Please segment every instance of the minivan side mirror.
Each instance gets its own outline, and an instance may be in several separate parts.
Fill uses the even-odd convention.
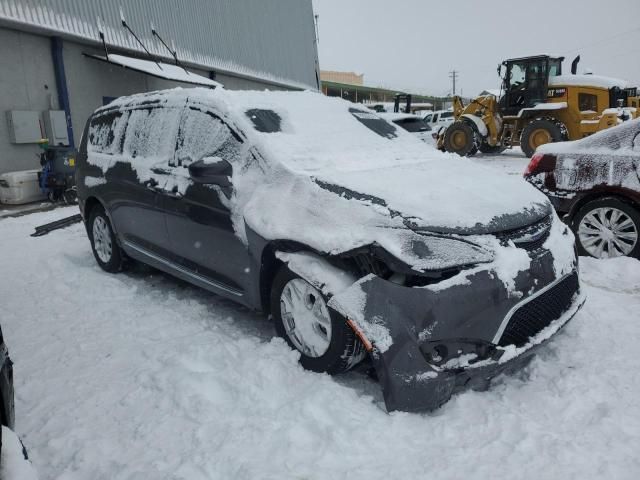
[[[232,167],[229,162],[219,157],[207,157],[192,163],[188,167],[189,173],[193,181],[197,183],[208,184],[214,184],[223,187],[228,187],[232,185],[229,178],[232,174]]]

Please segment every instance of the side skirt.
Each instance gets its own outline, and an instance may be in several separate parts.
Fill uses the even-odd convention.
[[[211,279],[183,266],[177,264],[128,240],[123,240],[123,248],[128,255],[133,258],[158,269],[206,290],[221,296],[233,299],[243,304],[244,293],[237,289]]]

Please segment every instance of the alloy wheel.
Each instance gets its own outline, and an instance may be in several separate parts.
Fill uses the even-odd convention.
[[[628,255],[634,248],[638,240],[638,227],[626,213],[616,208],[610,207],[603,207],[592,210],[583,217],[579,224],[577,233],[582,246],[587,253],[597,258],[609,258]]]
[[[112,252],[112,243],[111,236],[107,222],[102,216],[97,216],[94,220],[92,230],[94,247],[97,255],[103,263],[107,263],[111,260]]]

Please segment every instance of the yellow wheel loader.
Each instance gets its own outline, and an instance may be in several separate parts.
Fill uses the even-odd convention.
[[[454,97],[453,102],[455,121],[438,135],[438,148],[464,156],[475,154],[478,150],[484,153],[498,153],[505,149],[520,146],[525,154],[530,157],[538,146],[546,143],[579,139],[640,115],[638,90],[624,81],[602,76],[576,74],[579,56],[572,62],[571,75],[562,75],[562,62],[565,58],[541,55],[506,60],[497,68],[502,80],[501,96],[486,95],[475,98],[465,106],[460,97]]]

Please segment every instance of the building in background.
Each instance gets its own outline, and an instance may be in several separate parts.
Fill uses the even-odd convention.
[[[408,92],[364,85],[364,74],[358,74],[351,72],[327,71],[322,70],[321,73],[321,88],[323,93],[328,96],[340,97],[355,103],[376,104],[388,110],[391,108],[397,94],[405,94]],[[434,106],[440,106],[447,102],[445,98],[421,95],[412,93],[412,103],[414,106],[413,110],[432,110]]]
[[[315,26],[311,0],[279,0],[275,2],[260,0],[192,0],[188,2],[121,0],[117,2],[97,0],[0,0],[0,173],[39,167],[36,141],[43,135],[52,136],[52,143],[77,146],[86,120],[93,110],[119,96],[177,86],[192,86],[188,83],[161,78],[169,68],[157,68],[131,33],[122,26],[122,17],[157,61],[176,64],[170,50],[176,50],[178,60],[193,75],[211,79],[231,89],[319,89],[320,84]],[[177,74],[173,78],[184,79],[183,70],[173,64]],[[100,30],[104,35],[108,56],[100,37]],[[147,59],[145,67],[135,59]],[[161,37],[152,35],[153,27]],[[162,45],[161,38],[169,48]]]
[[[353,72],[327,71],[321,69],[321,82],[332,82],[353,85],[363,85],[364,74],[357,74]]]

